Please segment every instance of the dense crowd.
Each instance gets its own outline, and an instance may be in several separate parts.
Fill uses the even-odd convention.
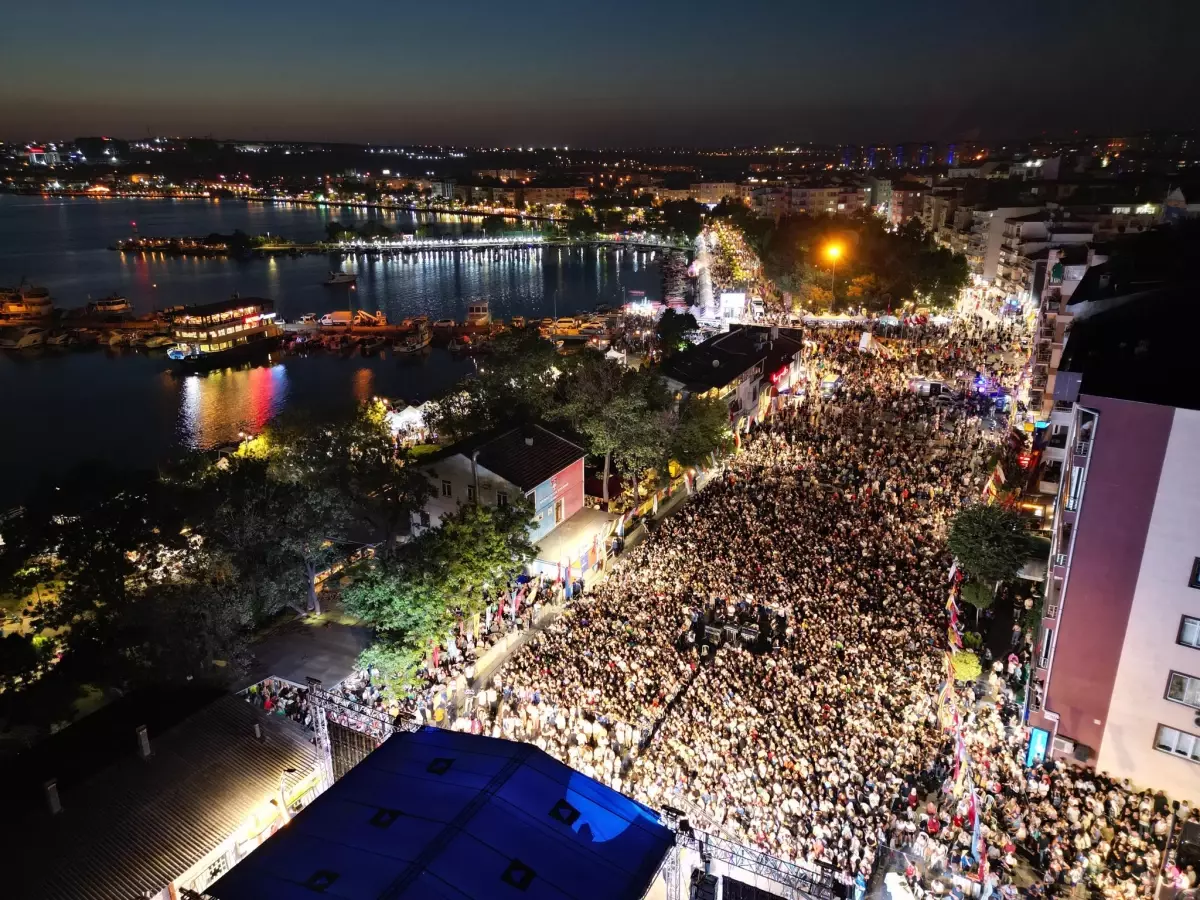
[[[608,577],[507,663],[458,727],[537,744],[551,754],[651,806],[681,809],[704,827],[783,859],[833,872],[846,883],[868,881],[886,846],[907,848],[922,861],[908,879],[914,893],[958,890],[938,879],[970,871],[978,892],[1013,891],[1018,854],[1051,885],[1069,886],[1082,879],[1109,892],[1128,892],[1157,862],[1141,814],[1144,800],[1098,776],[1048,766],[1028,771],[1021,765],[1025,741],[1010,683],[1002,677],[967,694],[971,751],[986,779],[976,811],[950,777],[954,752],[934,709],[945,654],[948,557],[942,540],[950,517],[963,504],[977,501],[987,476],[985,461],[1006,431],[992,388],[1013,384],[1023,363],[1015,329],[991,330],[978,320],[958,320],[948,328],[922,328],[881,344],[876,354],[858,353],[854,332],[816,333],[808,357],[812,388],[802,403],[784,410],[749,437],[721,474],[646,541],[623,556]],[[965,402],[943,403],[912,392],[912,375],[917,372],[970,394]],[[822,373],[841,375],[840,389],[828,397],[815,389]],[[1015,675],[1030,648],[1021,645],[999,668]],[[1092,809],[1100,795],[1123,810],[1100,819]],[[983,871],[972,854],[985,849],[993,866]],[[982,842],[972,839],[976,815]]]

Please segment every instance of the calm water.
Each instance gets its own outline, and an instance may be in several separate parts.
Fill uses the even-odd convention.
[[[461,319],[471,298],[487,297],[496,316],[571,314],[602,303],[619,304],[626,289],[643,290],[653,299],[661,293],[657,263],[648,253],[547,250],[483,256],[465,253],[382,259],[347,259],[341,267],[360,274],[356,291],[320,284],[338,260],[320,256],[272,260],[203,260],[119,253],[105,249],[130,233],[133,221],[145,235],[201,235],[216,232],[276,233],[301,240],[319,238],[329,220],[351,221],[377,215],[390,227],[433,233],[471,233],[477,222],[448,216],[209,201],[55,200],[0,195],[0,284],[14,284],[23,278],[51,289],[58,307],[71,308],[115,290],[129,297],[137,311],[223,299],[232,293],[273,298],[283,317],[355,307],[386,311],[392,320],[420,313]],[[272,365],[187,376],[176,375],[161,354],[100,351],[0,355],[0,466],[0,508],[17,503],[36,480],[93,457],[134,466],[152,466],[186,448],[203,448],[235,440],[239,431],[253,431],[284,409],[300,407],[319,415],[335,414],[374,394],[421,401],[450,385],[473,365],[436,349],[422,363],[393,358],[287,357]]]

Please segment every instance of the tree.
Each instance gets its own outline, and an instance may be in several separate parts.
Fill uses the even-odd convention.
[[[671,230],[693,241],[699,235],[702,225],[702,207],[697,201],[690,199],[680,201],[667,201],[662,206],[662,214],[665,225]]]
[[[604,458],[602,496],[606,503],[609,499],[609,483],[613,452],[618,448],[621,437],[621,405],[619,398],[635,376],[627,374],[618,363],[593,350],[586,350],[569,358],[568,367],[559,381],[561,388],[560,414],[581,434],[587,438],[589,453]]]
[[[728,405],[722,399],[690,397],[680,404],[677,422],[671,436],[669,454],[680,466],[687,467],[702,465],[711,452],[727,450],[731,435]]]
[[[961,598],[976,609],[977,615],[977,623],[981,612],[991,607],[994,601],[994,591],[991,585],[979,582],[971,581],[964,584],[960,592]]]
[[[687,336],[696,332],[699,327],[694,315],[690,313],[679,313],[672,309],[666,309],[657,323],[656,332],[660,345],[665,356],[671,356],[690,345]]]
[[[1013,578],[1030,554],[1030,537],[1025,527],[1025,519],[1016,511],[994,505],[978,504],[959,511],[952,522],[948,539],[948,545],[962,570],[974,580],[989,583]]]
[[[529,539],[528,527],[532,516],[532,507],[523,497],[502,508],[472,504],[463,506],[453,515],[443,518],[441,525],[432,532],[435,540],[421,550],[431,575],[439,583],[445,595],[452,598],[468,615],[482,612],[487,598],[499,590],[506,590],[534,557],[536,551]]]
[[[960,650],[953,653],[952,658],[952,664],[955,680],[963,682],[972,682],[979,678],[982,672],[982,667],[978,655],[971,650]]]

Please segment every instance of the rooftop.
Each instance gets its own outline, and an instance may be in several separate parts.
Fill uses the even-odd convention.
[[[773,339],[770,329],[735,326],[731,331],[717,335],[683,352],[663,365],[663,374],[693,390],[701,391],[725,386],[762,361],[769,368],[786,364],[803,346],[802,337],[789,335],[782,328]]]
[[[289,719],[268,715],[236,696],[228,695],[151,741],[151,758],[142,760],[136,749],[136,737],[131,733],[128,756],[85,782],[61,791],[62,812],[52,816],[47,808],[6,824],[14,827],[12,847],[20,847],[20,860],[5,879],[4,897],[16,900],[123,900],[157,893],[200,861],[242,826],[251,814],[279,792],[280,778],[289,767],[299,771],[288,779],[298,781],[315,768],[318,760],[308,732]],[[260,724],[264,738],[255,739],[253,724]]]
[[[476,453],[479,464],[525,491],[531,490],[568,466],[586,456],[586,451],[578,445],[536,423],[526,423],[518,425],[507,425],[453,444],[426,459],[422,466],[431,465],[442,459],[459,454],[469,458]]]
[[[207,891],[215,900],[309,900],[317,893],[339,900],[376,900],[380,898],[419,898],[423,900],[481,900],[519,896],[535,900],[637,900],[645,895],[675,838],[653,811],[575,771],[528,744],[427,728],[395,734]]]
[[[252,297],[241,297],[235,296],[226,300],[205,304],[189,306],[186,307],[178,314],[191,317],[213,315],[235,309],[247,307],[258,307],[262,309],[273,309],[273,301],[269,299]]]
[[[1200,324],[1200,284],[1159,288],[1089,304],[1097,311],[1072,306],[1076,313],[1062,357],[1059,371],[1081,373],[1080,393],[1195,410],[1200,410],[1200,358],[1194,350],[1194,335]]]

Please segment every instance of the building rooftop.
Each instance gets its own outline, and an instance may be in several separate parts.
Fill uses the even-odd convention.
[[[9,847],[19,847],[19,863],[3,879],[3,896],[15,900],[121,900],[140,897],[147,891],[154,895],[207,856],[277,794],[286,769],[294,768],[298,774],[286,776],[294,784],[317,766],[317,756],[307,731],[289,719],[268,715],[239,697],[228,695],[151,741],[151,758],[141,759],[133,733],[128,756],[86,781],[60,791],[62,812],[51,816],[48,808],[5,823],[15,829]],[[261,725],[263,740],[254,738],[253,724]]]
[[[1084,306],[1072,305],[1075,316],[1058,370],[1080,374],[1080,393],[1174,407],[1200,410],[1200,358],[1194,350],[1194,335],[1200,324],[1200,284],[1167,287],[1111,298]]]
[[[735,327],[728,332],[716,335],[676,356],[664,365],[663,374],[695,391],[702,391],[725,386],[762,361],[769,368],[785,365],[804,345],[799,335],[788,335],[782,328],[773,339],[771,330],[752,326]]]
[[[580,446],[534,422],[516,425],[507,425],[453,444],[429,457],[422,465],[426,466],[459,453],[469,458],[476,453],[478,463],[523,490],[528,492],[563,469],[586,456],[586,451]]]
[[[675,838],[653,811],[565,766],[532,745],[430,728],[394,735],[206,891],[215,900],[305,900],[317,894],[342,900],[377,900],[384,897],[429,900],[483,900],[520,896],[535,900],[636,900],[645,896]]]

